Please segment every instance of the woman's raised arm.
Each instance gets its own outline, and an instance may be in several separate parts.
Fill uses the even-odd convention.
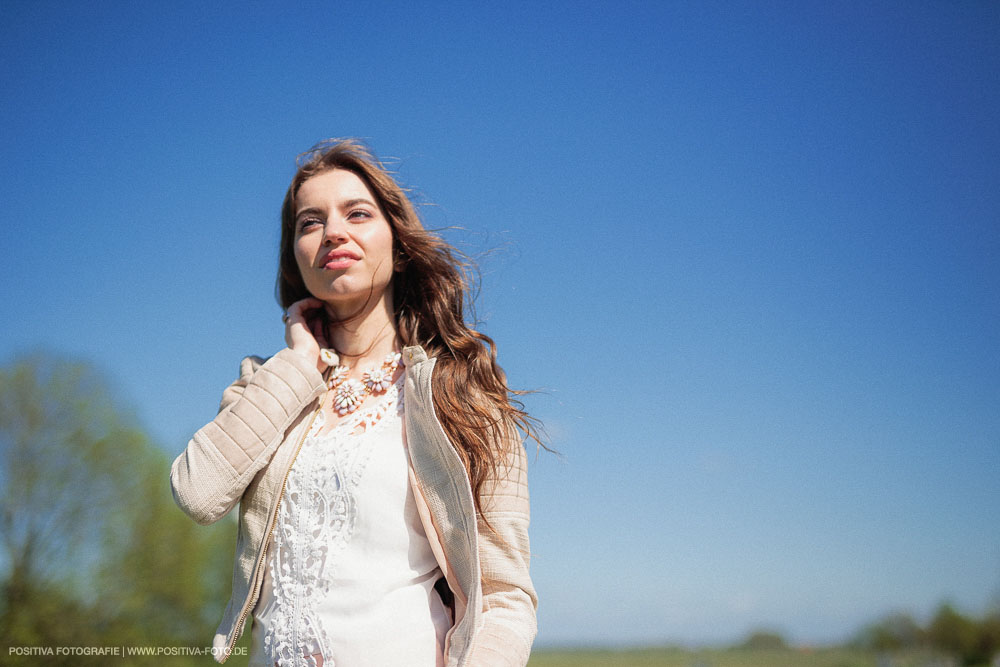
[[[196,432],[185,449],[172,464],[170,478],[174,498],[180,508],[199,524],[207,525],[225,516],[237,503],[256,473],[267,464],[289,428],[306,405],[324,393],[325,384],[316,364],[303,355],[286,348],[266,361],[254,356],[242,359],[239,378],[224,391],[218,414],[214,419]]]

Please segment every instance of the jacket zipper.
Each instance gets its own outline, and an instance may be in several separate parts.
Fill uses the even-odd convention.
[[[234,630],[234,634],[228,645],[222,663],[229,658],[235,645],[242,633],[242,629],[246,618],[253,603],[258,589],[257,582],[258,573],[267,550],[267,543],[276,520],[290,470],[310,430],[315,419],[322,408],[326,394],[324,393],[317,407],[314,411],[299,441],[283,477],[279,493],[278,499],[263,538],[263,544],[257,562],[253,571],[251,581],[253,588],[249,593]]]

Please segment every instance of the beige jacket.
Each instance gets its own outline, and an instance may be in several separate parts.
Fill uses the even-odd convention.
[[[445,640],[445,664],[451,667],[491,665],[522,666],[527,662],[536,629],[537,598],[529,575],[529,507],[524,446],[512,439],[507,469],[488,485],[493,491],[483,502],[483,516],[476,516],[468,474],[434,413],[431,395],[431,377],[435,363],[420,346],[405,347],[402,358],[405,368],[405,435],[409,458],[410,485],[430,544],[454,598],[454,623]],[[267,539],[273,528],[287,475],[327,389],[315,365],[286,347],[268,360],[250,356],[242,360],[239,379],[224,391],[218,416],[198,431],[172,465],[170,478],[174,497],[179,507],[200,524],[211,524],[240,504],[239,523],[231,597],[213,643],[216,661],[224,662],[229,656],[260,593]],[[502,540],[484,528],[483,517],[490,522]]]

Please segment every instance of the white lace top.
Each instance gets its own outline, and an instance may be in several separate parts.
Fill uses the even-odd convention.
[[[369,397],[358,411],[326,430],[322,412],[317,416],[288,475],[275,528],[269,540],[262,593],[254,609],[250,665],[350,667],[360,665],[401,665],[424,667],[442,665],[444,640],[452,621],[432,584],[442,575],[426,538],[410,489],[405,445],[403,376],[383,394]]]

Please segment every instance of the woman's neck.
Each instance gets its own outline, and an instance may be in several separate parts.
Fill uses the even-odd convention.
[[[384,297],[343,324],[331,326],[329,333],[330,342],[339,355],[342,363],[354,367],[364,364],[378,364],[388,354],[396,350],[398,346],[397,329],[392,310],[391,300]],[[328,316],[334,321],[346,317],[328,303],[327,308]]]

